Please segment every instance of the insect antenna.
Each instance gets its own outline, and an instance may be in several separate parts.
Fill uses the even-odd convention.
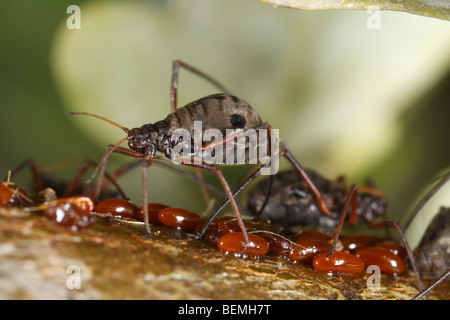
[[[123,126],[122,126],[115,122],[104,117],[94,114],[86,112],[72,112],[70,111],[65,113],[72,115],[82,115],[94,117],[98,119],[102,120],[115,126],[119,128],[125,132],[126,133],[130,132],[129,131],[129,129]]]
[[[106,160],[114,150],[118,148],[122,143],[126,141],[128,137],[124,137],[126,138],[121,139],[118,143],[113,146],[108,148],[105,154],[99,164],[95,169],[91,176],[86,182],[86,184],[90,184],[95,177],[98,172],[103,166]],[[94,114],[86,112],[66,112],[67,114],[72,115],[83,115],[93,117],[102,120],[119,128],[125,132],[126,133],[127,133],[131,130],[113,121],[101,116]]]

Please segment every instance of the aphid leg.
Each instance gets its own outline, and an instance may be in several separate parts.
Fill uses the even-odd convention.
[[[187,70],[195,74],[209,82],[215,86],[224,93],[228,93],[228,90],[224,88],[224,86],[214,79],[200,70],[183,62],[179,60],[174,60],[172,66],[172,75],[170,95],[171,107],[172,114],[177,109],[178,87],[179,80],[178,78],[180,66]],[[209,204],[211,200],[208,190],[202,184],[201,189],[205,199],[206,203]],[[198,178],[202,179],[201,173],[198,169],[194,168],[194,172]]]
[[[28,159],[23,162],[18,166],[12,170],[9,177],[11,178],[19,172],[26,166],[30,167],[32,177],[34,192],[38,192],[43,189],[42,188],[42,183],[41,178],[39,174],[39,171],[33,159]]]
[[[336,248],[336,247],[340,233],[342,229],[348,210],[348,209],[351,204],[351,216],[356,216],[357,202],[358,187],[354,183],[350,188],[343,208],[340,217],[335,233],[333,239],[333,241],[330,252],[327,256],[329,256],[333,254]]]
[[[325,215],[330,216],[332,215],[327,205],[325,200],[322,196],[320,192],[309,177],[307,173],[295,159],[285,145],[281,143],[280,147],[279,156],[283,156],[290,162],[301,178],[306,184],[310,190],[313,194],[317,201],[320,209]],[[235,139],[238,139],[246,134],[242,132],[236,132],[221,140],[215,141],[203,147],[202,146],[202,151],[211,151],[211,150],[224,145],[231,142]],[[256,130],[261,129],[267,129],[270,137],[271,127],[266,122],[262,125],[254,128],[252,128]]]
[[[82,177],[88,168],[92,167],[96,167],[99,165],[92,160],[86,158],[74,176],[66,187],[63,193],[62,197],[67,197],[74,194],[75,190],[79,185]],[[107,180],[102,188],[100,188],[100,193],[103,191],[107,184],[112,184],[122,197],[125,199],[126,197],[123,191],[116,181],[114,177],[113,177],[105,171],[105,176]]]
[[[177,105],[177,96],[178,82],[179,68],[182,67],[191,72],[199,76],[212,84],[217,87],[220,91],[224,93],[228,93],[228,90],[223,87],[220,83],[198,69],[183,62],[179,60],[173,61],[172,77],[170,94],[171,106],[171,112],[175,112]]]
[[[422,285],[418,268],[407,240],[401,227],[397,222],[393,221],[389,221],[375,222],[365,219],[366,224],[374,228],[393,228],[397,229],[409,258],[411,261],[411,265],[415,274],[417,281],[419,290],[422,291]],[[356,214],[358,188],[356,185],[352,185],[349,190],[349,192],[343,209],[340,218],[335,234],[332,247],[330,254],[334,252],[337,242],[339,234],[342,228],[349,204],[351,203],[352,208],[349,219],[349,223],[354,225],[356,223],[356,219],[357,213]],[[384,195],[376,190],[375,196]],[[368,190],[364,188],[364,192],[367,192]]]
[[[264,200],[261,206],[256,213],[255,217],[259,217],[262,213],[267,205],[269,201],[270,196],[272,189],[274,181],[274,175],[269,175],[268,182],[268,183]]]
[[[33,188],[36,193],[38,193],[42,191],[44,187],[42,180],[42,174],[33,159],[28,159],[11,171],[10,177],[12,177],[20,172],[24,167],[29,166],[32,176]],[[73,195],[80,182],[82,177],[86,170],[90,167],[96,167],[97,165],[95,162],[89,159],[85,159],[82,164],[75,174],[73,178],[69,182],[59,196],[64,197],[68,197]],[[108,183],[113,184],[119,193],[125,198],[124,192],[116,182],[109,174],[105,172],[105,176],[108,180]]]
[[[450,180],[450,171],[449,171],[443,175],[439,180],[422,198],[413,210],[408,218],[408,219],[404,225],[405,232],[407,230],[409,226],[416,216],[428,201]]]
[[[436,279],[428,287],[412,298],[412,300],[416,300],[420,299],[430,291],[433,289],[447,278],[450,274],[450,269],[447,269],[445,272]]]
[[[420,276],[419,269],[418,270],[417,264],[411,249],[410,248],[409,244],[404,234],[404,232],[402,228],[398,222],[394,221],[388,221],[376,222],[365,220],[365,221],[370,227],[377,228],[385,228],[383,227],[393,228],[397,229],[397,230],[399,234],[406,251],[411,264],[411,266],[416,277],[419,291],[422,291],[423,289]]]
[[[212,165],[203,163],[201,164],[194,164],[186,163],[185,165],[196,168],[204,169],[215,174],[218,178],[221,183],[224,190],[227,195],[240,228],[243,234],[245,242],[245,246],[241,253],[244,253],[249,243],[248,236],[247,232],[245,228],[244,223],[238,209],[237,203],[232,192],[221,171],[216,167]]]
[[[149,212],[148,214],[148,195],[147,190],[148,186],[147,179],[148,166],[152,165],[151,164],[151,161],[142,161],[142,205],[144,217],[144,221],[147,233],[150,233]]]
[[[325,201],[320,192],[311,180],[305,171],[292,155],[286,147],[282,145],[281,149],[277,155],[283,156],[293,165],[297,172],[307,185],[318,201],[319,207],[324,213],[324,214],[331,215],[331,214]],[[212,150],[232,142],[233,140],[238,139],[246,134],[242,132],[236,132],[221,140],[215,141],[201,148],[203,152]],[[268,162],[261,167],[245,181],[242,184],[235,192],[232,197],[235,196],[268,167],[273,163]],[[199,235],[199,238],[203,236],[207,228],[211,222],[228,203],[226,200],[209,219]],[[268,135],[270,138],[271,127],[266,122],[264,124],[253,129],[264,129],[268,130]],[[261,213],[268,200],[269,192],[263,207],[260,209]]]
[[[234,191],[232,195],[234,199],[250,182],[251,182],[265,170],[269,165],[269,163],[266,164],[258,167],[258,169],[253,172],[244,182],[240,184],[238,188]],[[213,220],[220,214],[223,209],[229,202],[231,201],[227,198],[215,211],[208,219],[205,223],[203,227],[197,236],[200,240],[205,235],[206,231]]]
[[[120,147],[119,144],[125,140],[120,140],[122,141],[115,145],[109,145],[106,150],[101,162],[98,167],[98,176],[96,186],[91,197],[95,198],[99,196],[101,190],[103,178],[109,156],[112,152],[116,152],[135,158],[142,159],[145,160],[141,162],[142,168],[142,202],[144,217],[145,226],[147,233],[150,233],[150,227],[148,214],[147,185],[147,171],[148,167],[152,164],[153,160],[138,152],[128,149]]]
[[[107,188],[109,184],[114,183],[116,186],[117,182],[116,181],[123,175],[130,171],[137,166],[141,164],[142,159],[137,159],[134,161],[132,161],[126,164],[113,172],[113,173],[109,174],[109,178],[107,175],[108,180],[104,181],[103,182],[100,188],[100,192],[104,192],[102,191]],[[122,191],[118,189],[124,199],[128,199],[127,198]]]
[[[105,153],[102,159],[98,165],[95,169],[91,176],[86,182],[86,184],[90,184],[95,177],[96,174],[98,173],[97,181],[94,189],[91,193],[91,195],[94,199],[98,198],[101,192],[103,179],[106,174],[106,169],[107,161],[112,152],[117,151],[115,150],[120,149],[129,150],[118,146],[122,143],[127,139],[125,138],[121,140],[115,145],[110,145],[106,148]],[[129,155],[136,158],[141,158],[144,156],[136,151],[128,150],[134,155]]]
[[[296,160],[289,151],[284,144],[281,144],[280,156],[283,156],[290,162],[301,178],[307,185],[315,197],[321,211],[327,216],[331,216],[331,213],[327,205],[325,200],[322,196],[320,192],[314,184],[309,177],[306,172]]]

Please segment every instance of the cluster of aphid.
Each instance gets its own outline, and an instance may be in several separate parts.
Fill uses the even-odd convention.
[[[284,256],[293,262],[312,264],[315,269],[320,271],[353,274],[361,273],[366,265],[377,264],[383,273],[400,274],[406,269],[403,260],[405,253],[405,249],[393,241],[384,241],[377,237],[365,235],[354,235],[341,238],[336,252],[332,256],[327,257],[331,249],[332,237],[318,231],[301,232],[288,237],[283,236],[272,224],[260,219],[247,220],[244,222],[248,235],[249,242],[247,246],[239,225],[234,217],[225,216],[214,219],[209,225],[205,234],[205,239],[209,242],[217,245],[218,249],[237,256],[259,257],[267,254]],[[60,225],[69,227],[75,230],[83,229],[93,222],[91,214],[144,221],[144,210],[126,199],[118,198],[107,199],[96,203],[89,196],[79,196],[56,198],[49,188],[38,196],[30,196],[24,189],[9,182],[0,183],[0,205],[7,207],[21,207],[42,212],[49,219]],[[205,226],[205,220],[199,215],[194,212],[181,208],[175,208],[159,203],[149,203],[147,207],[149,223],[163,225],[178,228],[190,233],[197,233]]]
[[[222,91],[227,92],[220,84],[199,70],[177,60],[173,65],[171,92],[171,113],[163,120],[131,130],[101,116],[82,112],[71,112],[70,114],[91,116],[109,123],[123,130],[128,135],[116,144],[108,147],[93,176],[98,175],[96,184],[89,197],[57,197],[49,192],[43,192],[36,198],[28,196],[25,191],[8,182],[0,184],[0,205],[19,206],[43,211],[46,216],[60,224],[68,225],[75,229],[86,227],[90,222],[91,213],[111,215],[143,221],[148,232],[151,224],[161,224],[182,229],[216,244],[219,249],[239,257],[260,256],[268,254],[285,256],[290,261],[310,264],[317,270],[327,272],[353,274],[361,273],[366,266],[376,264],[384,274],[402,274],[406,269],[404,259],[407,254],[421,290],[420,276],[412,253],[399,225],[394,222],[374,222],[375,217],[385,213],[385,198],[382,193],[370,186],[358,188],[355,184],[347,188],[341,179],[330,181],[302,168],[284,144],[272,139],[270,125],[262,121],[256,111],[245,101],[227,93],[215,94],[197,100],[177,109],[178,71],[182,67],[209,81]],[[238,165],[242,163],[213,163],[194,160],[203,159],[201,155],[225,146],[238,149],[238,140],[246,137],[246,130],[266,130],[271,141],[253,147],[268,154],[286,158],[295,169],[291,172],[269,177],[267,184],[250,198],[249,209],[254,214],[274,222],[286,225],[327,226],[335,229],[334,234],[304,232],[288,236],[281,233],[271,224],[261,220],[243,220],[235,197],[252,181],[273,163],[258,162],[257,169],[233,192],[217,165]],[[190,176],[200,184],[222,195],[227,199],[206,221],[198,215],[186,210],[147,202],[147,168],[154,163],[175,162],[195,169],[196,175]],[[114,152],[138,159],[131,165],[142,164],[142,204],[141,209],[124,199],[109,199],[95,203],[92,199],[98,200],[105,186],[104,177],[123,195],[115,180],[118,176],[110,176],[106,173],[107,159]],[[392,227],[398,230],[405,247],[367,235],[342,237],[341,230],[346,221],[354,225],[359,219],[374,227]],[[211,129],[217,130],[225,138],[212,141],[205,141],[199,146],[175,135],[175,131],[182,129],[195,137],[195,121],[202,122],[202,134]],[[202,179],[199,169],[214,173],[223,187],[224,192],[215,190]],[[235,217],[216,217],[229,202]],[[189,158],[180,159],[176,151],[180,146],[188,150]],[[245,163],[254,163],[248,145],[244,151]],[[124,141],[128,142],[129,149],[120,146]],[[229,136],[228,130],[234,130]],[[71,183],[72,190],[76,183]]]

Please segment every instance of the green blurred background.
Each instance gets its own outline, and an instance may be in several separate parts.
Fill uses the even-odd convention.
[[[102,115],[130,128],[162,120],[170,111],[169,90],[172,60],[180,59],[201,69],[220,81],[232,92],[250,102],[266,121],[280,130],[280,135],[303,166],[313,168],[330,178],[345,174],[349,183],[363,183],[368,176],[389,196],[389,218],[402,220],[420,193],[450,162],[448,138],[450,134],[450,24],[444,21],[401,13],[380,12],[380,29],[370,29],[366,23],[373,15],[363,11],[338,11],[306,12],[272,7],[256,1],[227,0],[121,1],[55,1],[0,1],[0,123],[1,145],[0,172],[5,174],[25,159],[33,158],[42,169],[57,178],[69,179],[84,158],[100,160],[107,145],[118,141],[125,136],[121,130],[95,119],[67,116],[65,111],[86,111]],[[153,167],[149,170],[150,201],[185,207],[202,212],[206,205],[196,184],[164,169]],[[182,70],[180,77],[179,106],[216,91],[211,85]],[[133,201],[140,203],[140,170],[136,170],[119,181]],[[72,15],[65,12],[70,5],[79,5],[81,12],[81,29],[70,30],[65,23]],[[248,168],[224,168],[225,175],[233,185]],[[109,171],[128,160],[115,154],[111,159]],[[14,181],[19,184],[29,183],[29,176],[23,174]],[[437,204],[449,205],[449,195],[446,191]],[[207,176],[214,183],[214,177]]]

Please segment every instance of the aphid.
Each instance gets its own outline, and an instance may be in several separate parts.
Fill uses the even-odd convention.
[[[288,256],[290,260],[298,262],[308,262],[312,261],[314,257],[321,253],[325,252],[329,252],[331,248],[331,243],[321,240],[302,239],[297,241],[293,244]]]
[[[86,227],[93,222],[90,212],[83,209],[79,206],[71,202],[61,202],[57,201],[57,203],[50,205],[43,210],[45,216],[59,225],[66,226],[70,227],[72,230],[77,231]]]
[[[160,220],[158,218],[159,212],[163,210],[164,209],[169,208],[169,206],[165,204],[157,203],[150,203],[148,204],[147,205],[147,212],[149,223],[154,224],[161,224]],[[138,209],[138,214],[141,221],[145,221],[144,210],[142,207]]]
[[[345,184],[343,179],[330,180],[311,170],[306,170],[308,175],[319,190],[326,202],[331,212],[331,215],[325,215],[321,212],[308,188],[293,170],[289,170],[278,173],[273,179],[273,182],[267,205],[263,206],[266,201],[268,185],[268,179],[264,179],[257,184],[249,191],[248,198],[248,208],[251,214],[257,215],[263,219],[268,219],[273,223],[288,227],[299,226],[311,226],[336,227],[348,194],[348,188]],[[381,192],[370,187],[360,187],[357,196],[357,202],[356,215],[366,220],[372,221],[376,217],[384,214],[386,207],[386,198]]]
[[[357,274],[363,271],[365,266],[363,261],[357,257],[349,253],[345,252],[335,252],[331,254],[328,252],[324,252],[314,257],[312,264],[315,270],[323,272],[341,273],[352,274]]]
[[[113,198],[107,199],[99,202],[95,206],[93,210],[96,213],[101,213],[109,215],[116,217],[133,219],[137,220],[141,219],[138,214],[139,208],[134,204],[128,200],[120,198]]]
[[[50,189],[54,191],[54,199],[61,197],[68,197],[78,195],[87,195],[91,192],[86,184],[81,183],[84,173],[90,168],[95,168],[98,164],[90,159],[85,159],[73,176],[68,182],[55,180],[42,173],[35,163],[34,159],[27,159],[11,171],[10,178],[16,175],[27,167],[31,170],[32,188],[34,193],[41,196],[43,201],[53,200],[44,194]],[[117,183],[115,178],[111,177],[108,173],[105,173],[107,180],[101,188],[100,199],[103,199],[117,197],[125,198],[125,195],[120,187]],[[115,191],[108,191],[104,189],[111,183],[115,188]]]
[[[21,207],[33,205],[35,202],[33,198],[28,195],[26,191],[22,188],[10,182],[8,177],[8,181],[0,183],[0,206],[13,207]]]
[[[418,247],[414,251],[414,258],[419,267],[421,273],[427,277],[438,277],[432,288],[448,277],[450,273],[450,208],[441,208],[439,212],[433,219],[423,237]],[[427,290],[427,292],[432,289]]]
[[[224,235],[218,239],[218,247],[223,251],[233,254],[237,256],[241,256],[245,250],[245,255],[254,256],[262,256],[266,254],[269,250],[269,245],[267,241],[263,238],[253,234],[248,234],[248,244],[242,232],[234,232],[232,233],[228,233]]]
[[[381,272],[387,274],[393,274],[397,275],[402,274],[405,270],[405,264],[402,258],[385,248],[376,246],[368,246],[370,247],[365,247],[355,250],[354,255],[362,260],[366,266],[375,265],[379,267]]]
[[[245,101],[228,93],[214,94],[194,101],[181,108],[177,108],[178,73],[180,66],[207,80],[224,92],[228,92],[219,83],[199,70],[180,61],[174,61],[171,86],[171,113],[164,119],[152,124],[147,124],[131,130],[103,117],[89,113],[79,112],[72,112],[68,114],[92,116],[105,121],[123,130],[128,135],[113,146],[108,147],[98,169],[97,189],[100,187],[108,157],[113,152],[118,152],[131,157],[148,160],[142,162],[142,203],[147,231],[150,231],[147,207],[147,167],[155,160],[171,161],[197,169],[201,169],[214,173],[219,180],[226,194],[238,222],[246,244],[250,243],[234,196],[225,178],[216,165],[237,165],[247,163],[256,163],[263,167],[271,167],[271,171],[275,166],[274,162],[278,156],[283,156],[292,164],[299,175],[306,183],[318,203],[321,210],[326,214],[330,214],[325,201],[307,174],[285,146],[281,143],[279,150],[274,146],[279,144],[270,125],[262,121],[260,117],[252,107]],[[246,139],[254,138],[248,134],[257,132],[266,134],[266,140],[253,140],[247,144]],[[119,145],[127,140],[130,149],[123,148]],[[261,155],[266,155],[264,164]],[[198,135],[202,138],[199,143],[197,139]],[[270,161],[266,161],[269,155]]]
[[[252,232],[250,233],[255,234],[262,238],[266,240],[269,246],[268,253],[275,255],[288,255],[291,251],[293,246],[293,242],[286,238],[276,233],[268,231],[261,230]]]
[[[315,203],[311,201],[311,195],[300,180],[290,171],[286,171],[274,177],[270,177],[269,185],[273,190],[271,194],[267,195],[267,182],[263,181],[249,192],[249,209],[255,214],[262,213],[261,216],[277,222],[285,226],[302,225],[314,226],[335,227],[334,240],[329,255],[334,253],[344,223],[347,219],[350,225],[358,224],[357,218],[361,217],[364,222],[374,228],[388,227],[397,229],[409,257],[412,258],[412,252],[405,237],[402,227],[395,221],[388,221],[374,222],[377,217],[384,215],[386,207],[386,199],[383,193],[369,186],[359,188],[355,185],[346,187],[342,178],[335,180],[328,180],[316,173],[308,171],[331,210],[331,215],[327,216],[320,214]],[[372,236],[364,235],[341,238],[345,249],[355,252],[357,248],[373,245],[381,239]],[[422,290],[420,275],[416,265],[412,263],[412,267],[417,279],[419,290]],[[386,264],[380,256],[379,264]],[[396,272],[403,271],[401,267]]]
[[[374,246],[383,240],[379,237],[371,235],[363,234],[361,234],[357,233],[359,234],[354,234],[346,236],[341,236],[341,241],[343,245],[344,250],[346,250],[352,253],[353,253],[358,249],[366,247]]]
[[[442,282],[449,278],[450,274],[450,267],[449,258],[450,254],[449,237],[449,220],[448,215],[449,209],[442,209],[441,212],[447,215],[443,225],[443,227],[437,223],[443,217],[436,216],[427,232],[425,234],[420,245],[414,252],[414,258],[426,276],[436,276],[435,280],[425,289],[413,298],[415,300],[420,299]]]
[[[171,208],[166,208],[161,210],[158,214],[158,219],[162,224],[187,230],[192,230],[196,229],[199,225],[204,223],[204,220],[197,213],[181,208],[175,208],[169,207]]]
[[[433,219],[424,234],[419,245],[414,251],[414,256],[409,258],[409,262],[412,266],[417,265],[420,270],[425,276],[432,277],[437,277],[427,288],[423,290],[416,296],[412,299],[419,299],[425,295],[450,276],[450,209],[442,207],[437,215]],[[409,227],[412,221],[414,220],[425,205],[450,179],[450,171],[441,177],[437,183],[425,194],[415,207],[405,223],[405,230]]]

